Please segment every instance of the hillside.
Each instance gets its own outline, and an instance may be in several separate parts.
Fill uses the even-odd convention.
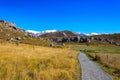
[[[26,34],[24,30],[19,28],[14,24],[10,22],[8,22],[1,20],[0,23],[0,39],[2,39],[7,40],[11,38],[11,39],[19,37],[21,37],[21,39],[27,38],[27,36],[28,38],[27,33]]]
[[[13,23],[11,22],[7,22],[3,20],[0,20],[0,41],[8,41],[19,44],[20,43],[29,44],[34,45],[38,45],[47,46],[51,43],[50,42],[45,40],[41,38],[37,38],[33,36],[26,32],[24,32],[26,31],[18,27]]]
[[[47,33],[40,35],[40,37],[48,39],[54,42],[63,42],[61,43],[69,42],[82,43],[86,43],[89,44],[87,43],[92,44],[110,44],[119,46],[120,44],[120,34],[116,34],[106,35],[91,35],[87,36],[89,35],[78,34],[74,32],[70,31],[59,31],[55,32]]]
[[[61,38],[66,37],[73,37],[78,35],[76,34],[71,31],[66,30],[64,31],[59,31],[47,33],[40,35],[40,37],[47,38],[60,38],[63,37]]]
[[[69,42],[84,43],[93,43],[91,44],[95,43],[97,44],[101,43],[104,44],[109,43],[115,45],[120,45],[120,34],[114,34],[106,35],[102,35],[86,36],[84,34],[84,36],[80,34],[78,34],[74,32],[66,30],[64,31],[58,31],[46,33],[32,34],[34,33],[27,32],[23,29],[20,28],[13,23],[11,22],[7,22],[3,20],[0,20],[0,40],[13,42],[17,44],[21,43],[35,45],[49,46],[54,43],[51,42],[60,43],[58,42],[62,43]]]
[[[96,37],[107,38],[112,40],[116,42],[116,44],[120,44],[120,33],[115,33],[117,34],[111,34],[107,35],[103,34],[104,35],[97,35],[93,37]]]

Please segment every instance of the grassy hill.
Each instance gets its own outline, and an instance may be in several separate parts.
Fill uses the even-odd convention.
[[[114,34],[104,35],[98,35],[94,37],[108,38],[113,40],[119,44],[120,44],[120,33],[118,33]]]
[[[14,24],[10,22],[5,22],[7,21],[0,20],[0,80],[80,80],[79,77],[80,77],[77,56],[79,54],[75,51],[68,48],[57,48],[47,47],[45,46],[49,46],[51,43],[51,42],[42,38],[37,38],[28,34],[24,30],[19,28]]]
[[[46,33],[40,36],[40,37],[47,38],[58,38],[69,37],[73,37],[78,35],[72,32],[73,31],[69,31],[65,30],[67,31],[60,31],[48,33]]]
[[[7,21],[0,20],[0,41],[10,41],[18,44],[21,43],[34,45],[49,46],[50,43],[52,43],[44,39],[40,38],[36,38],[31,36],[26,32],[25,31],[25,30],[19,28],[14,24],[10,22],[5,22]]]

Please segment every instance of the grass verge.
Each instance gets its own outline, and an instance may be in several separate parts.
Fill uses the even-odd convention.
[[[119,59],[120,55],[117,54],[117,56],[114,54],[110,55],[112,54],[96,54],[92,53],[91,55],[90,53],[86,55],[90,58],[90,59],[94,61],[99,65],[108,73],[112,76],[114,80],[120,80],[120,66]]]
[[[115,79],[113,80],[120,80],[120,61],[119,63],[120,59],[120,47],[111,45],[92,45],[88,46],[84,45],[73,45],[75,46],[71,46],[71,48],[78,51],[82,51],[87,54],[90,58],[92,60],[96,62],[107,72]]]

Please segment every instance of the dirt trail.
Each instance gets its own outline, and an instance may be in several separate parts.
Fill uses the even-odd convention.
[[[114,80],[104,71],[96,64],[88,59],[89,58],[85,55],[86,54],[80,53],[78,57],[79,60],[81,65],[82,71],[82,80]]]

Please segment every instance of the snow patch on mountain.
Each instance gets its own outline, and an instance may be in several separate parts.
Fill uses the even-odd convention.
[[[93,32],[89,35],[100,35],[97,33]]]
[[[41,33],[38,31],[30,30],[26,30],[26,32],[36,34]]]
[[[83,36],[88,36],[99,35],[99,33],[91,32],[93,33],[83,33],[79,32],[77,33]]]
[[[50,30],[40,31],[30,30],[26,30],[26,32],[36,34],[41,34],[46,33],[57,32],[57,30]]]
[[[46,33],[57,32],[57,30],[53,29],[55,30],[48,30],[42,31],[42,33]]]
[[[59,30],[52,29],[54,30],[49,30],[41,31],[29,30],[28,30],[25,32],[31,33],[37,36],[43,35],[44,34],[53,32],[57,32]],[[93,32],[91,33],[87,33],[77,32],[74,34],[78,34],[82,36],[88,36],[99,35],[101,34]],[[63,34],[66,36],[67,36],[64,32]]]

